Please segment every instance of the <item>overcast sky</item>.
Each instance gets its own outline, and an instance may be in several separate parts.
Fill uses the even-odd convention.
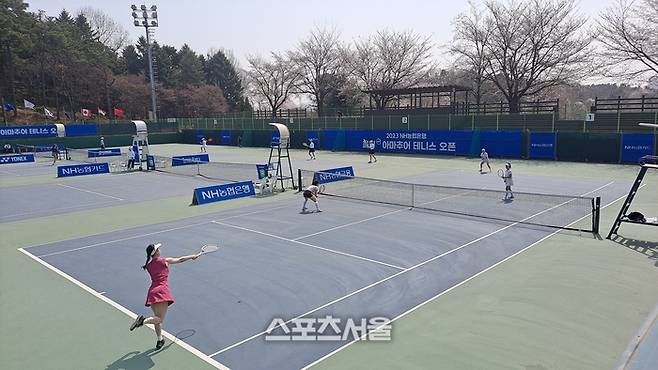
[[[465,0],[442,1],[438,0],[350,0],[280,0],[276,1],[254,0],[159,0],[143,3],[148,6],[157,4],[160,26],[156,31],[156,40],[161,44],[168,44],[177,48],[186,43],[199,53],[206,54],[210,49],[230,49],[243,64],[247,55],[266,54],[272,51],[282,51],[290,49],[315,26],[331,26],[340,31],[344,41],[350,41],[384,28],[403,30],[411,29],[425,35],[432,35],[437,45],[435,55],[442,60],[439,46],[449,43],[452,37],[452,21],[458,14],[467,10],[469,3]],[[74,14],[85,5],[100,9],[121,23],[130,33],[132,42],[145,33],[142,27],[133,27],[130,4],[143,4],[120,0],[26,0],[30,6],[29,11],[44,10],[47,15],[57,15],[63,8]],[[580,0],[578,4],[581,13],[591,18],[596,17],[600,11],[613,4],[615,0]]]

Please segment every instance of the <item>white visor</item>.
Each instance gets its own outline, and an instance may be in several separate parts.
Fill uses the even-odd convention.
[[[162,243],[158,243],[154,245],[154,249],[152,253],[151,252],[151,256],[152,258],[160,247],[161,247]]]

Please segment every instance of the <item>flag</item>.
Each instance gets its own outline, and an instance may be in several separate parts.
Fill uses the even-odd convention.
[[[24,107],[29,109],[33,109],[35,108],[35,104],[25,99],[24,100]]]
[[[4,105],[4,109],[7,111],[16,111],[16,109],[10,102],[6,102],[5,100]]]
[[[45,113],[46,117],[51,118],[55,118],[54,114],[48,110],[48,109],[44,107],[44,115]]]
[[[64,112],[65,117],[70,120],[71,118],[71,116],[66,112]]]
[[[123,118],[125,114],[125,111],[123,109],[119,108],[114,108],[113,111],[114,115],[119,118]]]
[[[82,108],[81,111],[82,116],[85,117],[91,117],[91,113],[90,110]]]
[[[106,112],[99,108],[98,109],[98,114],[104,116],[106,116]]]

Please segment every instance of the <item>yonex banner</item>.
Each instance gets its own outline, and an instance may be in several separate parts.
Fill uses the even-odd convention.
[[[8,127],[4,127],[0,128],[0,138],[4,139],[19,138],[42,137],[54,137],[58,136],[57,126],[53,125],[45,125],[43,126],[28,126]]]
[[[202,162],[209,162],[209,154],[194,154],[195,155],[172,156],[172,166],[193,165]]]
[[[108,148],[104,149],[92,149],[88,150],[88,156],[89,158],[98,157],[119,156],[121,155],[121,151],[120,148]]]
[[[348,177],[353,177],[355,176],[353,167],[349,166],[350,167],[345,167],[323,170],[316,172],[314,176],[314,180],[317,180],[320,184],[324,184],[332,182],[344,180]]]
[[[654,155],[654,150],[655,138],[653,134],[622,134],[621,155],[621,162],[638,162],[640,158],[646,155]]]
[[[0,164],[26,163],[31,162],[35,162],[35,159],[33,154],[15,154],[13,155],[4,155],[0,156]]]
[[[530,159],[549,159],[554,160],[556,157],[556,137],[555,133],[530,133],[529,140],[529,147],[528,154]]]
[[[195,189],[192,202],[193,205],[198,205],[250,196],[255,196],[255,189],[252,181],[246,181],[244,182],[240,182],[218,185],[200,188]]]
[[[78,176],[100,174],[110,173],[109,164],[107,163],[95,163],[93,164],[67,165],[68,166],[58,166],[57,171],[57,177],[65,177]]]

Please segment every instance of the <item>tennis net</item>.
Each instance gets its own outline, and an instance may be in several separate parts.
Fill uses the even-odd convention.
[[[105,156],[91,155],[89,150],[66,148],[65,151],[65,155],[67,160],[80,163],[108,163],[110,167],[110,172],[125,172],[130,170],[128,167],[128,154],[123,152],[119,155]]]
[[[174,158],[154,155],[156,171],[188,176],[197,176],[212,180],[225,181],[245,181],[259,179],[258,169],[256,164],[235,163],[225,162],[209,162],[196,159]]]
[[[322,194],[327,196],[434,211],[449,214],[476,217],[490,220],[570,230],[599,233],[600,197],[593,197],[515,192],[513,200],[503,200],[504,191],[419,184],[387,180],[366,178],[305,170],[300,169],[298,173],[300,184],[307,188],[315,178],[323,185]],[[568,226],[582,218],[590,218],[590,227],[576,227]]]
[[[52,144],[48,145],[32,145],[16,144],[15,147],[17,153],[28,153],[33,154],[36,158],[52,160]],[[63,146],[58,145],[60,152],[63,152]]]

